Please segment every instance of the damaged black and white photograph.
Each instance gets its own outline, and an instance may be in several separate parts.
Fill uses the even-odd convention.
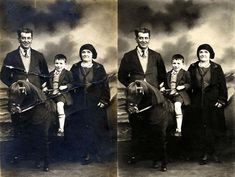
[[[234,107],[235,40],[234,36],[235,26],[235,2],[231,0],[0,0],[0,151],[0,176],[7,177],[152,177],[231,177],[235,175],[235,116]]]
[[[117,1],[108,0],[0,0],[1,13],[0,46],[1,79],[0,88],[1,101],[0,112],[0,157],[1,161],[0,176],[9,177],[49,176],[53,177],[89,177],[117,177],[116,119],[117,71]]]
[[[234,7],[234,1],[229,0],[118,0],[118,110],[117,114],[118,128],[117,132],[118,148],[118,177],[153,177],[157,176],[168,177],[207,177],[211,176],[226,177],[231,177],[235,175],[235,146],[234,142],[235,134],[234,99],[234,74],[235,70],[234,25],[235,18]]]

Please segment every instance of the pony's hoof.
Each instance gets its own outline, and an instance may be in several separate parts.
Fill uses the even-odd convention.
[[[91,163],[93,161],[89,159],[87,160],[83,160],[81,161],[81,165],[87,165]]]
[[[206,165],[208,162],[208,158],[207,154],[204,154],[200,160],[199,163],[199,165]]]
[[[15,164],[19,163],[19,157],[18,156],[14,156],[10,161],[11,164]]]
[[[202,159],[204,158],[200,159],[199,164],[200,165],[206,165],[208,163],[208,159]]]
[[[35,163],[34,167],[38,169],[42,167],[41,166],[40,162],[35,162]]]
[[[160,167],[159,163],[158,163],[154,161],[152,165],[152,168],[157,169]]]
[[[220,158],[216,155],[213,155],[213,162],[218,163],[223,163]]]
[[[199,165],[205,165],[209,162],[206,160],[200,160],[199,163]]]

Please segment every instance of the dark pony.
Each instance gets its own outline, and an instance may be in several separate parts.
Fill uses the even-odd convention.
[[[48,143],[49,131],[52,125],[55,121],[55,105],[52,100],[48,100],[42,91],[28,81],[19,80],[11,85],[9,92],[9,103],[8,108],[12,116],[13,125],[15,125],[14,129],[21,131],[24,139],[25,138],[32,141],[30,145],[35,154],[36,159],[35,160],[35,165],[40,168],[40,160],[43,156],[44,166],[44,170],[48,171],[49,162],[48,157],[49,159],[49,148]],[[16,152],[19,147],[15,147]],[[18,134],[20,132],[15,132]]]
[[[130,115],[135,114],[137,119],[139,119],[138,115],[142,115],[142,117],[140,116],[144,121],[147,125],[148,133],[149,133],[147,138],[150,138],[150,145],[153,151],[157,151],[155,146],[158,146],[158,152],[153,152],[159,154],[162,165],[162,170],[165,171],[166,169],[166,153],[167,133],[169,128],[173,123],[173,117],[174,113],[173,104],[169,100],[164,97],[158,89],[146,82],[141,80],[136,81],[131,83],[127,88],[127,109]],[[153,159],[154,161],[157,159]]]

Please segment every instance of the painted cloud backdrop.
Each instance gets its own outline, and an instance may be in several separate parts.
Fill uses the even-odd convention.
[[[98,52],[98,57],[97,61],[103,64],[109,73],[118,70],[115,61],[117,57],[116,44],[117,46],[117,17],[116,8],[117,4],[115,1],[105,0],[98,1],[94,0],[46,0],[42,1],[36,0],[9,0],[0,2],[0,14],[1,18],[0,23],[1,28],[0,31],[1,36],[0,45],[0,61],[1,65],[5,56],[8,52],[17,48],[18,44],[16,30],[20,27],[24,26],[33,28],[34,32],[34,36],[32,48],[41,51],[44,55],[49,65],[49,69],[52,70],[53,58],[57,53],[62,53],[66,55],[68,59],[68,70],[71,65],[79,60],[79,50],[80,46],[86,43],[90,43],[94,45]]]
[[[155,50],[161,53],[169,71],[170,57],[177,52],[183,54],[186,59],[186,70],[190,63],[196,61],[196,50],[199,45],[203,43],[209,43],[214,48],[216,55],[215,61],[222,65],[226,73],[227,72],[234,72],[235,68],[235,50],[234,45],[235,41],[234,36],[234,24],[235,18],[234,1],[230,0],[204,0],[206,1],[198,0],[151,0],[147,1],[141,0],[120,0],[118,10],[119,38],[118,42],[119,46],[119,59],[121,58],[124,52],[135,47],[135,43],[133,31],[136,27],[143,26],[150,28],[152,33],[150,47]]]

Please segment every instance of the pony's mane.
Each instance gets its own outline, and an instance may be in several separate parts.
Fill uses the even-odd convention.
[[[154,87],[150,84],[148,82],[142,81],[137,81],[135,82],[140,82],[143,87],[148,89],[148,91],[153,93],[154,96],[152,98],[152,103],[155,104],[160,104],[167,110],[171,113],[174,113],[174,107],[170,100],[166,99],[160,91],[160,90]]]
[[[165,99],[161,92],[160,91],[160,90],[154,87],[150,84],[147,82],[141,80],[138,80],[134,82],[137,83],[141,85],[144,89],[145,93],[148,93],[149,92],[153,94],[153,101],[152,99],[153,104],[160,104],[164,103]]]
[[[26,95],[28,96],[26,97],[31,99],[29,100],[34,100],[35,102],[44,101],[46,100],[46,98],[42,91],[40,90],[35,86],[31,83],[27,81],[21,80],[20,80],[16,82],[11,85],[9,90],[9,94],[10,98],[11,96],[23,94],[21,89],[24,88],[25,94]]]

